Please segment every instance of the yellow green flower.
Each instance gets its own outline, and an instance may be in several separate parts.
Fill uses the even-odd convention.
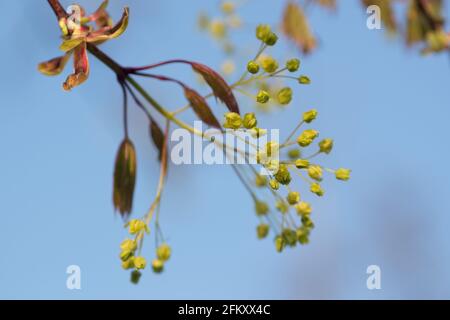
[[[221,7],[222,11],[226,14],[232,14],[235,10],[235,4],[233,2],[229,1],[224,1],[226,2],[223,2]]]
[[[310,165],[307,170],[308,174],[311,178],[315,180],[320,181],[322,180],[323,172],[322,168],[320,166],[316,165]]]
[[[171,255],[171,248],[168,244],[164,243],[159,246],[156,251],[157,258],[164,262],[168,260],[170,260],[169,259]]]
[[[286,199],[290,205],[294,205],[298,203],[300,200],[300,194],[297,192],[289,192]]]
[[[225,37],[227,29],[225,23],[221,20],[213,20],[209,25],[210,31],[213,37],[220,39]]]
[[[256,31],[256,38],[264,42],[265,40],[269,35],[272,31],[270,26],[266,24],[261,24],[257,26]]]
[[[272,73],[276,71],[278,68],[278,63],[274,58],[269,56],[264,56],[266,57],[261,58],[261,65],[264,70],[268,73]]]
[[[339,168],[341,169],[337,169],[335,172],[336,179],[344,181],[346,181],[350,179],[350,176],[351,170],[343,168]]]
[[[146,259],[144,257],[140,256],[134,258],[134,265],[136,269],[140,270],[145,268],[146,266]]]
[[[128,224],[129,228],[129,233],[132,234],[136,234],[142,231],[150,232],[149,231],[147,224],[143,221],[138,219],[134,219],[130,221],[129,222]]]
[[[127,251],[132,251],[132,252],[136,250],[137,248],[137,242],[134,240],[130,239],[126,239],[121,243],[120,248],[124,251],[129,250]]]
[[[163,271],[164,267],[164,262],[162,260],[158,259],[154,259],[152,262],[152,268],[155,273],[161,273]]]
[[[308,168],[308,167],[310,164],[308,160],[303,159],[299,159],[295,161],[295,166],[299,169],[303,169]]]
[[[282,252],[286,244],[284,239],[282,238],[284,237],[278,236],[275,239],[275,243],[276,251],[278,252]]]
[[[134,257],[130,257],[130,258],[122,262],[122,268],[126,270],[127,270],[131,269],[135,267],[134,262]]]
[[[309,130],[305,130],[297,139],[297,143],[302,147],[306,147],[310,145],[313,141],[319,134],[319,132],[315,130],[311,129],[307,129]]]
[[[289,208],[288,204],[284,201],[282,200],[278,200],[275,205],[277,209],[280,213],[284,214],[288,212]]]
[[[264,90],[260,90],[257,95],[256,97],[256,101],[263,104],[268,102],[270,98],[270,96],[268,92]]]
[[[286,62],[286,67],[289,72],[295,72],[299,69],[300,65],[300,60],[295,58],[293,59],[291,59]]]
[[[133,252],[129,250],[123,250],[120,254],[120,258],[122,261],[126,261],[132,257],[133,256]]]
[[[299,83],[302,84],[306,85],[311,83],[311,81],[309,77],[302,75],[304,76],[300,76],[298,79]]]
[[[256,117],[254,113],[248,113],[244,115],[243,124],[243,126],[247,129],[251,129],[255,128],[257,124],[257,120]]]
[[[307,123],[311,123],[312,121],[316,119],[318,113],[316,109],[313,109],[303,113],[303,121]]]
[[[267,185],[267,180],[266,176],[261,175],[257,174],[259,175],[256,175],[255,181],[255,185],[258,187],[263,187]]]
[[[316,183],[312,183],[310,187],[310,191],[315,194],[319,196],[323,196],[324,195],[324,191],[320,185],[321,184]]]
[[[289,171],[286,165],[282,164],[280,164],[277,172],[274,177],[280,184],[287,185],[291,182],[291,176]]]
[[[266,237],[268,237],[267,236],[269,232],[269,225],[265,224],[262,223],[257,226],[257,235],[258,239],[262,239]]]
[[[287,87],[285,87],[279,91],[277,97],[278,101],[281,105],[285,105],[289,104],[292,100],[292,97],[293,93],[291,88]]]
[[[305,215],[309,215],[312,211],[311,205],[309,203],[302,201],[295,206],[295,207],[298,214],[302,216]]]
[[[278,40],[278,36],[273,32],[269,32],[271,33],[268,33],[264,40],[264,43],[269,46],[274,46],[277,42]]]
[[[291,159],[298,159],[301,155],[301,151],[298,149],[290,149],[288,153],[288,157]]]
[[[267,214],[269,210],[269,206],[265,202],[261,201],[255,201],[255,210],[257,214],[258,215],[262,216]]]
[[[238,129],[242,126],[242,120],[239,114],[234,112],[229,112],[225,114],[225,119],[224,128],[237,130]]]
[[[257,62],[253,61],[249,61],[247,65],[247,71],[252,74],[257,74],[259,72],[260,68]]]
[[[333,147],[333,140],[331,139],[325,139],[319,142],[320,153],[321,152],[328,154],[330,153]]]
[[[277,180],[273,179],[269,182],[271,188],[274,190],[278,190],[280,188],[280,184]]]

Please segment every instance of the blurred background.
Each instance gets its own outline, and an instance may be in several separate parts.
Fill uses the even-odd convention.
[[[114,213],[111,199],[113,163],[122,135],[122,94],[112,73],[91,56],[91,75],[87,83],[67,94],[60,88],[66,76],[47,78],[37,72],[37,63],[59,55],[59,30],[53,15],[45,0],[0,1],[3,16],[0,37],[3,44],[0,56],[2,62],[0,122],[0,298],[15,299],[296,299],[386,299],[450,298],[450,168],[449,136],[450,132],[449,56],[445,54],[421,57],[416,50],[407,50],[398,39],[389,39],[382,30],[369,30],[366,26],[367,15],[358,1],[342,1],[336,14],[313,9],[308,14],[319,39],[319,50],[306,58],[283,39],[273,52],[279,59],[301,56],[303,72],[312,77],[313,85],[296,89],[294,102],[288,109],[260,116],[264,127],[280,128],[286,136],[303,112],[313,107],[321,113],[315,125],[323,135],[335,138],[335,148],[325,163],[333,167],[352,168],[352,178],[347,184],[329,179],[325,183],[326,197],[312,201],[316,226],[309,245],[277,254],[271,240],[257,241],[255,233],[257,223],[251,199],[228,166],[171,166],[162,205],[161,224],[174,252],[162,276],[146,270],[139,285],[130,284],[129,273],[121,270],[118,245],[126,235],[122,220]],[[116,21],[124,5],[131,7],[130,25],[125,35],[104,45],[102,49],[124,65],[141,65],[173,58],[184,58],[200,61],[218,69],[224,60],[224,54],[216,43],[197,29],[197,17],[201,10],[213,15],[219,11],[219,1],[165,1],[113,0],[109,10]],[[149,139],[146,118],[135,108],[131,108],[132,137],[137,147],[139,167],[133,214],[138,217],[145,212],[153,198],[159,172],[156,162],[156,152]],[[245,25],[234,37],[248,53],[246,60],[253,56],[258,46],[253,29],[259,22],[279,26],[284,1],[257,0],[247,2],[238,9]],[[183,105],[183,97],[175,86],[148,81],[146,86],[161,103],[174,109]],[[66,287],[66,267],[73,264],[81,266],[82,290],[69,291]],[[374,264],[381,267],[381,290],[368,290],[366,268]],[[196,78],[187,66],[165,68],[165,72],[195,83]],[[79,1],[90,12],[98,6],[97,1]],[[150,259],[155,253],[149,244],[143,252]],[[252,111],[252,105],[242,103],[244,112]],[[239,70],[229,80],[236,80],[242,71],[242,65]],[[217,105],[218,115],[226,109]]]

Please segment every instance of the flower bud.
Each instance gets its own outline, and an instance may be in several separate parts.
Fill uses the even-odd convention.
[[[291,59],[286,62],[286,67],[289,72],[294,72],[298,71],[298,70],[300,66],[300,60],[295,58],[293,59]]]
[[[247,129],[251,129],[257,126],[257,120],[254,113],[248,113],[244,115],[243,124],[243,126]]]
[[[298,144],[302,147],[306,147],[310,145],[313,141],[319,134],[319,132],[315,130],[311,129],[307,130],[305,130],[298,138],[297,140]]]
[[[266,71],[268,73],[272,73],[276,71],[278,68],[278,62],[273,58],[269,56],[267,56],[261,59],[261,65],[265,72]]]
[[[140,279],[142,275],[139,271],[136,270],[131,273],[131,277],[130,281],[134,284],[138,284]]]
[[[162,260],[158,259],[154,259],[152,262],[152,268],[155,273],[161,273],[163,271],[164,267],[164,262]]]
[[[260,90],[257,95],[256,100],[258,103],[262,103],[263,104],[268,102],[270,98],[270,96],[268,92],[263,90]]]
[[[257,174],[259,175],[256,175],[255,181],[255,185],[258,187],[263,187],[267,185],[267,180],[266,176],[261,175]]]
[[[140,256],[134,258],[134,265],[137,270],[144,269],[146,266],[146,259],[144,257]]]
[[[262,223],[257,226],[257,235],[258,239],[262,239],[266,237],[268,237],[267,236],[269,232],[269,225],[265,224]]]
[[[235,10],[235,6],[233,2],[229,1],[226,1],[222,3],[222,7],[221,8],[223,13],[228,14],[232,14]]]
[[[314,228],[314,224],[309,215],[304,215],[306,216],[302,216],[301,221],[302,221],[302,225],[309,230],[309,229],[313,229]]]
[[[257,74],[259,72],[260,68],[257,62],[253,61],[249,61],[247,65],[247,71],[252,74]]]
[[[296,159],[295,166],[299,169],[303,169],[308,168],[308,167],[310,164],[308,160],[302,159],[298,159],[297,161]]]
[[[114,208],[119,211],[122,216],[125,217],[131,213],[132,209],[133,197],[135,186],[137,164],[136,163],[136,152],[133,144],[127,137],[120,146],[116,157],[114,175],[113,198]]]
[[[293,93],[291,88],[287,87],[285,87],[279,91],[277,97],[278,101],[281,105],[285,105],[289,104],[292,100],[292,97]]]
[[[297,236],[296,231],[287,228],[282,230],[282,236],[286,244],[292,247],[296,245],[297,241]]]
[[[303,114],[303,121],[307,123],[311,123],[312,121],[316,119],[318,113],[316,109],[313,109],[308,111],[304,113]]]
[[[331,139],[325,139],[319,142],[320,153],[321,152],[328,154],[330,153],[333,147],[333,140]]]
[[[274,32],[269,32],[264,40],[264,43],[269,46],[273,46],[277,43],[278,39],[278,37]]]
[[[286,165],[282,164],[280,164],[277,172],[274,177],[280,184],[284,185],[288,185],[291,181],[291,176],[289,171]]]
[[[278,143],[273,141],[269,141],[266,145],[266,151],[265,149],[266,154],[268,157],[272,157],[276,156],[279,151],[280,146],[279,145]]]
[[[227,32],[226,26],[224,22],[220,20],[214,20],[209,25],[212,36],[218,39],[224,38]]]
[[[123,250],[120,254],[120,258],[122,261],[126,261],[132,257],[133,256],[133,252],[129,250]]]
[[[257,26],[256,31],[256,38],[262,41],[266,41],[265,40],[272,31],[270,26],[266,24],[261,24]]]
[[[298,149],[290,149],[288,153],[288,157],[291,159],[298,159],[301,155],[301,151]]]
[[[164,262],[168,260],[170,260],[169,259],[171,255],[171,248],[168,244],[164,243],[159,246],[156,251],[157,258]]]
[[[278,200],[276,203],[276,207],[279,212],[283,214],[287,213],[289,209],[289,206],[282,200]]]
[[[296,232],[298,242],[303,245],[309,243],[309,231],[308,229],[304,227],[301,227],[297,229]]]
[[[144,221],[138,219],[134,219],[130,221],[129,221],[127,225],[129,226],[129,233],[132,234],[136,234],[144,230],[148,233],[149,231],[148,227]]]
[[[130,258],[122,262],[122,267],[124,270],[128,270],[133,268],[135,267],[134,264],[134,259],[135,258],[131,257]]]
[[[316,183],[312,183],[310,187],[310,191],[315,194],[319,196],[323,196],[324,194],[324,192],[320,185],[321,184]]]
[[[306,215],[310,215],[312,211],[311,205],[309,203],[301,201],[295,207],[298,215],[302,216]]]
[[[307,85],[311,83],[311,81],[309,77],[305,76],[300,76],[298,80],[300,84]]]
[[[351,170],[342,168],[338,169],[335,172],[336,179],[344,181],[346,181],[350,179],[350,176]]]
[[[300,194],[297,192],[289,192],[286,199],[290,205],[294,205],[298,203],[300,200]]]
[[[257,215],[262,216],[267,214],[269,210],[268,204],[262,201],[255,201],[255,210],[257,214]]]
[[[266,129],[256,128],[252,128],[250,132],[251,136],[255,139],[259,138],[267,134],[267,130]]]
[[[285,241],[282,236],[277,236],[275,239],[275,243],[276,251],[278,252],[282,252],[286,244]]]
[[[224,128],[237,130],[238,129],[242,126],[242,120],[239,114],[234,112],[229,112],[225,114],[225,119]]]
[[[309,166],[307,171],[309,176],[313,179],[319,181],[321,181],[322,180],[323,172],[322,168],[320,166],[316,165],[313,165]]]
[[[277,180],[273,179],[269,182],[271,188],[274,190],[278,190],[280,188],[280,184]]]
[[[133,252],[137,249],[137,242],[134,240],[130,239],[126,239],[121,243],[120,247],[122,250],[123,251],[127,250]]]

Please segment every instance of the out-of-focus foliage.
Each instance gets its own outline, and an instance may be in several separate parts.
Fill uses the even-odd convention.
[[[306,16],[301,6],[294,1],[290,1],[286,6],[283,16],[282,27],[283,33],[300,48],[303,53],[307,54],[313,51],[316,46],[316,40],[310,29],[308,21]],[[325,4],[330,1],[317,1]]]
[[[450,47],[450,33],[444,17],[443,12],[445,5],[445,1],[441,0],[361,0],[363,8],[366,9],[370,6],[378,6],[381,17],[381,21],[387,32],[391,35],[400,35],[408,46],[417,45],[422,45],[421,53],[426,54],[448,51]],[[311,53],[316,46],[316,40],[311,30],[305,10],[308,3],[329,9],[336,9],[337,5],[336,1],[330,0],[316,0],[303,2],[303,6],[299,1],[288,0],[286,4],[282,20],[282,28],[285,35],[305,53]],[[398,8],[403,6],[403,12],[395,12]]]

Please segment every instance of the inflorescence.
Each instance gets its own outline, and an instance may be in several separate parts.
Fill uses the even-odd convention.
[[[294,92],[292,87],[284,85],[276,90],[273,81],[295,81],[294,85],[309,85],[311,81],[308,76],[298,73],[301,68],[301,59],[293,58],[281,63],[267,53],[268,49],[276,45],[280,39],[268,24],[257,25],[255,34],[259,47],[254,57],[248,61],[241,77],[230,86],[219,73],[201,63],[177,59],[140,67],[122,67],[96,47],[104,41],[115,38],[124,33],[128,24],[129,11],[126,7],[121,21],[114,27],[106,10],[108,1],[104,1],[94,14],[86,17],[82,9],[81,25],[75,25],[63,14],[58,14],[59,24],[63,33],[63,43],[61,47],[65,55],[39,65],[39,70],[46,75],[60,74],[71,53],[75,56],[75,71],[64,84],[64,89],[69,90],[86,81],[89,72],[88,51],[115,72],[124,97],[123,102],[124,137],[117,153],[114,173],[113,202],[115,207],[126,221],[128,236],[120,245],[120,260],[124,269],[132,270],[131,281],[136,284],[141,276],[141,271],[147,267],[147,261],[142,252],[145,237],[155,232],[155,256],[151,263],[151,267],[155,273],[161,273],[172,252],[171,248],[165,239],[160,225],[159,214],[162,195],[166,179],[168,163],[168,137],[171,123],[226,149],[226,143],[215,141],[182,121],[178,116],[190,109],[207,125],[221,132],[230,131],[234,133],[248,131],[257,139],[263,138],[267,131],[260,125],[255,112],[250,111],[241,115],[240,106],[233,93],[239,93],[258,106],[271,104],[286,106],[292,103]],[[255,212],[259,221],[256,230],[258,239],[266,238],[272,231],[276,251],[282,252],[285,247],[293,247],[297,244],[307,244],[314,225],[311,215],[313,210],[306,194],[295,189],[293,185],[294,179],[299,178],[305,183],[309,192],[319,197],[325,194],[321,183],[326,173],[333,174],[337,180],[347,181],[350,177],[350,170],[343,168],[335,170],[324,167],[316,161],[318,156],[330,154],[334,144],[331,138],[319,139],[319,131],[304,127],[314,122],[319,114],[314,108],[300,113],[298,124],[283,142],[269,141],[261,148],[249,145],[256,156],[257,164],[233,165],[232,168],[254,201]],[[156,194],[147,213],[140,218],[128,220],[132,210],[134,190],[137,172],[136,150],[129,136],[129,126],[127,114],[130,96],[135,105],[143,111],[148,118],[151,138],[159,151],[160,175]],[[136,78],[174,83],[182,90],[188,104],[171,112],[163,107],[137,82]],[[201,76],[212,92],[205,97],[180,80],[148,72],[168,64],[183,64],[189,66]],[[227,18],[226,23],[219,20],[210,21],[203,16],[203,26],[211,31],[214,36],[224,40],[228,30],[227,25],[238,26],[235,8],[231,2],[224,2],[222,9]],[[221,122],[216,118],[207,101],[212,96],[223,102],[228,109]],[[153,112],[157,112],[166,119],[165,130],[154,120]],[[54,9],[58,1],[49,1]],[[261,167],[268,175],[261,175]],[[247,152],[237,151],[248,157]],[[275,161],[273,154],[280,155]],[[91,22],[98,28],[90,27]]]

